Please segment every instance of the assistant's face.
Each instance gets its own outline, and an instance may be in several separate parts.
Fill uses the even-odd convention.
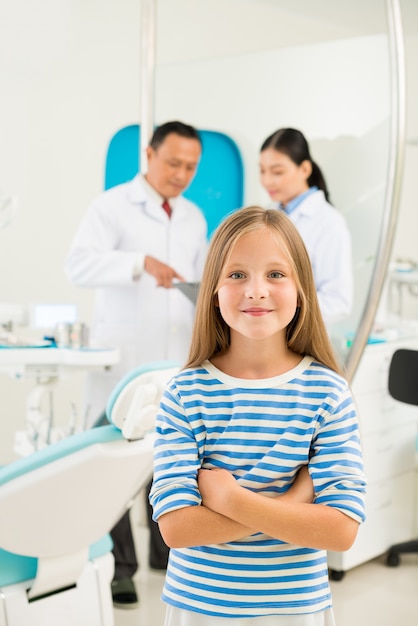
[[[262,186],[266,189],[272,200],[285,205],[303,192],[308,190],[309,186],[307,181],[311,174],[312,170],[311,163],[307,160],[298,165],[287,155],[272,148],[268,148],[260,153],[260,178]]]
[[[156,150],[150,146],[147,149],[148,167],[148,171],[145,177],[147,181],[163,198],[168,199],[177,196],[183,192],[190,183],[196,171],[201,153],[201,147],[198,140],[182,137],[174,133],[170,133]]]

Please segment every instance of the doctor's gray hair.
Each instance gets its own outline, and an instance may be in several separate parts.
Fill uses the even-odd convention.
[[[223,270],[237,242],[245,235],[267,229],[275,235],[278,244],[288,259],[291,266],[298,293],[298,305],[293,319],[287,327],[287,344],[290,349],[301,356],[309,355],[336,372],[341,373],[334,354],[320,310],[310,261],[306,248],[298,231],[289,218],[281,211],[264,209],[256,205],[238,210],[231,214],[219,225],[211,239],[196,306],[196,313],[192,339],[188,361],[185,367],[195,367],[214,356],[226,352],[230,344],[230,328],[222,317],[217,301],[217,294],[223,274]]]

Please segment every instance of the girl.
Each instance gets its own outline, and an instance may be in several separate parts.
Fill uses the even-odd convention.
[[[319,302],[324,319],[328,326],[348,316],[352,309],[353,287],[351,243],[351,237],[343,216],[329,203],[329,196],[324,177],[319,167],[311,158],[308,142],[300,131],[290,128],[282,128],[271,135],[262,143],[260,155],[260,173],[261,183],[275,204],[275,208],[283,208],[297,227],[304,241],[310,256]]]
[[[194,330],[188,363],[168,384],[163,396],[156,425],[155,468],[151,501],[163,538],[171,548],[162,600],[168,604],[166,626],[228,626],[330,626],[334,625],[325,550],[346,550],[352,545],[360,522],[364,519],[364,477],[356,413],[348,385],[339,372],[320,313],[309,258],[297,230],[283,212],[250,206],[233,213],[219,226],[211,242],[197,304]]]

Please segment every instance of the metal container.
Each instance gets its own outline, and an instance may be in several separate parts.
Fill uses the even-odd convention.
[[[71,324],[70,335],[70,344],[71,348],[80,349],[78,348],[87,347],[89,342],[89,331],[87,325],[80,322]]]
[[[71,324],[66,322],[59,322],[55,328],[54,337],[57,347],[66,348],[70,347],[71,343]]]

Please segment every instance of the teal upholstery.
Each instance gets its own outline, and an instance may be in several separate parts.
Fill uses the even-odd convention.
[[[102,536],[118,518],[118,511],[128,506],[132,498],[145,484],[152,472],[153,423],[148,411],[147,423],[141,401],[143,389],[155,388],[156,402],[163,386],[165,372],[179,366],[174,362],[162,361],[139,367],[125,376],[115,388],[108,401],[106,411],[110,424],[75,434],[10,463],[0,468],[0,496],[2,505],[0,525],[0,589],[34,579],[33,589],[41,579],[48,588],[48,564],[58,557],[64,565],[74,557],[82,562],[85,547],[90,545],[89,560],[96,559],[112,551],[112,543],[109,533]],[[144,433],[132,439],[125,436],[116,424],[123,423],[127,414],[132,414],[134,423],[146,426]],[[59,575],[64,582],[73,572],[63,567]],[[146,396],[145,410],[149,409],[149,400]],[[124,476],[123,485],[119,480],[119,475]],[[47,518],[42,514],[48,509]]]
[[[38,560],[37,558],[19,555],[0,549],[0,587],[13,584],[32,579],[36,576]],[[112,550],[113,544],[110,535],[107,534],[98,541],[91,545],[89,551],[89,559],[92,560],[98,558]]]
[[[123,436],[120,430],[113,425],[111,425],[98,429],[93,429],[73,435],[58,442],[17,460],[0,468],[0,486],[20,476],[33,470],[48,464],[56,460],[96,443],[103,443],[111,441],[122,440]]]
[[[122,440],[123,436],[120,430],[113,425],[109,425],[99,429],[94,429],[79,433],[58,442],[17,460],[0,468],[0,487],[11,481],[32,471],[94,444]],[[9,552],[0,547],[0,586],[13,584],[34,578],[36,575],[38,559]],[[89,558],[93,559],[111,551],[113,546],[110,535],[106,535],[89,547]]]

